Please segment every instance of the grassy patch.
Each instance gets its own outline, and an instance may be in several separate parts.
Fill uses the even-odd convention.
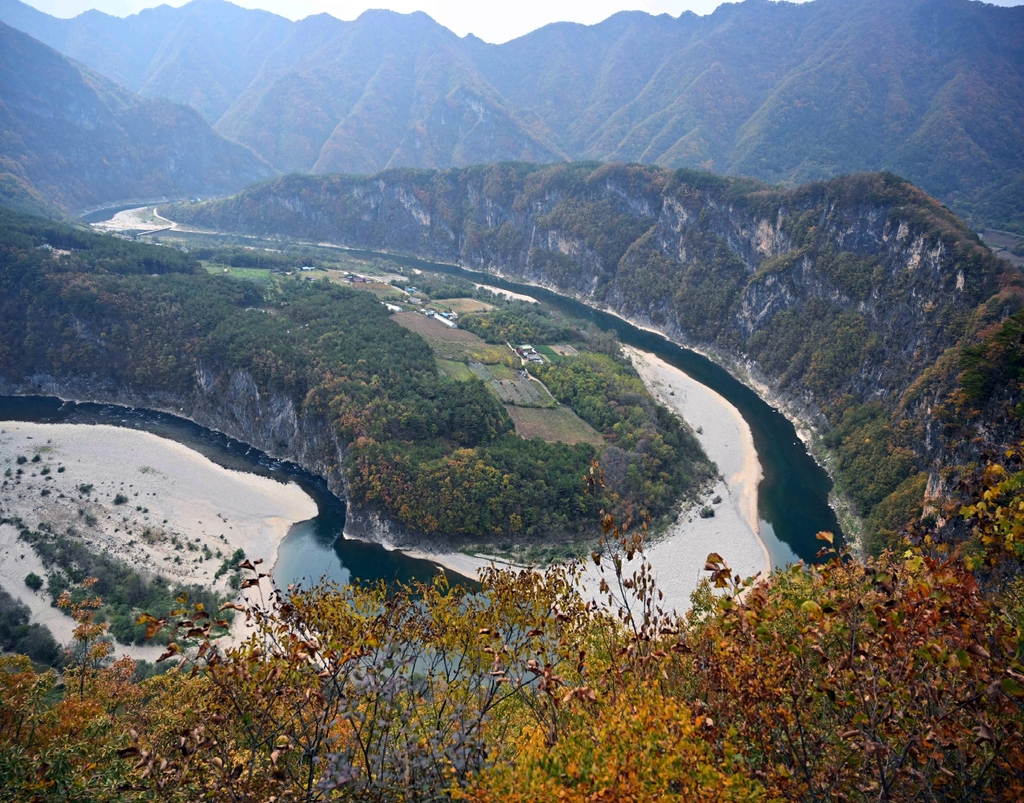
[[[525,439],[540,438],[549,442],[558,442],[570,444],[587,443],[597,446],[603,445],[603,437],[588,424],[581,419],[570,409],[564,406],[549,408],[525,407],[506,405],[506,409],[515,423],[517,433]]]
[[[465,363],[450,360],[438,359],[437,362],[439,368],[442,373],[457,381],[464,381],[471,378],[473,374]]]
[[[559,362],[564,358],[549,346],[544,345],[540,345],[535,348],[540,354],[546,358],[552,363],[557,363]]]
[[[507,365],[498,364],[496,365],[491,365],[488,369],[493,378],[497,380],[514,380],[520,378],[520,374],[507,366]]]
[[[437,305],[444,306],[460,314],[471,312],[479,312],[494,310],[494,305],[485,302],[470,298],[452,298],[450,299],[445,299],[435,302]]]
[[[219,264],[215,264],[204,261],[203,266],[210,274],[226,275],[252,282],[268,287],[274,283],[274,276],[269,269],[246,268],[226,267]]]

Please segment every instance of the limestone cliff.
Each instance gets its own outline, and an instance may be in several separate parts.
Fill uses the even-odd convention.
[[[345,456],[345,447],[328,421],[321,416],[299,410],[291,398],[279,393],[262,393],[250,373],[238,370],[220,372],[200,363],[195,374],[195,385],[191,392],[183,394],[148,391],[130,391],[112,384],[81,377],[55,377],[51,375],[37,375],[24,382],[11,382],[0,376],[0,395],[54,395],[64,399],[105,403],[156,410],[185,418],[252,446],[275,458],[294,462],[311,473],[325,479],[330,491],[346,502],[345,533],[348,537],[400,546],[421,546],[426,542],[422,533],[413,532],[382,515],[378,510],[351,503],[342,466]],[[436,549],[438,540],[432,537],[428,542]]]

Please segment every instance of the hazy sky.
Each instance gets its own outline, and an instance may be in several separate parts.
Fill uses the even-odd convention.
[[[261,8],[294,20],[325,11],[340,19],[352,20],[367,8],[387,8],[404,13],[421,10],[459,35],[473,33],[488,42],[501,43],[554,21],[571,21],[589,24],[597,23],[618,11],[628,9],[642,10],[653,14],[668,13],[676,17],[686,9],[704,15],[715,9],[722,0],[519,0],[500,2],[484,0],[382,0],[367,2],[360,0],[232,0],[238,5],[253,8]],[[161,4],[151,0],[27,0],[30,5],[55,16],[72,17],[92,7],[120,17]],[[999,6],[1021,5],[1024,0],[993,0]],[[169,5],[182,6],[187,0],[171,0]]]

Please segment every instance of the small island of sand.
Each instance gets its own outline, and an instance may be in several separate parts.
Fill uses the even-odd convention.
[[[151,576],[160,575],[174,583],[202,585],[227,592],[227,577],[213,577],[225,559],[241,548],[250,559],[263,558],[267,567],[273,566],[279,545],[293,523],[316,516],[316,504],[298,485],[222,468],[190,448],[151,434],[113,426],[3,422],[0,426],[0,508],[2,519],[19,519],[33,530],[43,524],[62,534],[70,528],[94,552],[104,552]],[[52,606],[45,589],[33,593],[24,582],[30,572],[44,578],[47,572],[31,546],[18,540],[18,527],[0,524],[0,587],[29,606],[34,620],[49,626],[58,642],[69,642],[74,621]],[[115,653],[152,660],[161,648],[116,645]]]

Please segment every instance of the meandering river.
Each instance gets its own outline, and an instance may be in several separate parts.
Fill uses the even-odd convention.
[[[764,476],[759,488],[758,501],[762,537],[776,566],[800,559],[812,562],[823,543],[815,539],[818,532],[828,530],[841,537],[841,527],[828,501],[833,482],[809,453],[789,420],[726,370],[703,355],[678,345],[659,334],[637,327],[618,317],[543,288],[519,283],[488,274],[412,258],[359,250],[347,250],[352,256],[365,259],[384,258],[404,267],[444,273],[530,296],[570,317],[591,321],[603,330],[614,330],[622,343],[653,354],[720,394],[738,410],[750,427]]]
[[[280,547],[273,573],[279,585],[316,580],[324,576],[343,584],[356,577],[371,583],[378,580],[408,582],[414,579],[428,582],[436,572],[436,565],[428,561],[411,558],[401,552],[387,550],[377,545],[341,538],[345,517],[345,503],[328,490],[326,482],[291,462],[274,459],[265,453],[216,431],[198,425],[186,419],[156,411],[105,404],[65,402],[58,398],[30,396],[0,396],[0,421],[28,421],[40,423],[105,424],[142,430],[183,444],[225,468],[298,483],[314,500],[318,509],[317,517],[293,525]]]
[[[800,559],[812,561],[821,545],[814,536],[822,529],[840,533],[839,523],[828,501],[832,483],[823,469],[811,458],[789,420],[722,368],[705,357],[621,319],[545,289],[447,265],[374,252],[352,251],[352,256],[368,258],[383,257],[409,268],[441,272],[487,284],[533,297],[568,316],[592,321],[603,329],[615,331],[622,343],[652,353],[720,394],[737,409],[749,425],[764,476],[758,494],[761,535],[776,566]],[[314,580],[324,576],[344,584],[354,577],[369,581],[429,580],[437,566],[379,546],[342,538],[345,512],[344,502],[332,494],[324,481],[290,462],[277,460],[256,449],[219,433],[166,413],[101,404],[64,402],[54,397],[0,397],[0,419],[56,423],[111,424],[144,430],[189,446],[224,467],[298,482],[316,501],[320,514],[313,519],[294,525],[279,550],[274,575],[279,584]]]

